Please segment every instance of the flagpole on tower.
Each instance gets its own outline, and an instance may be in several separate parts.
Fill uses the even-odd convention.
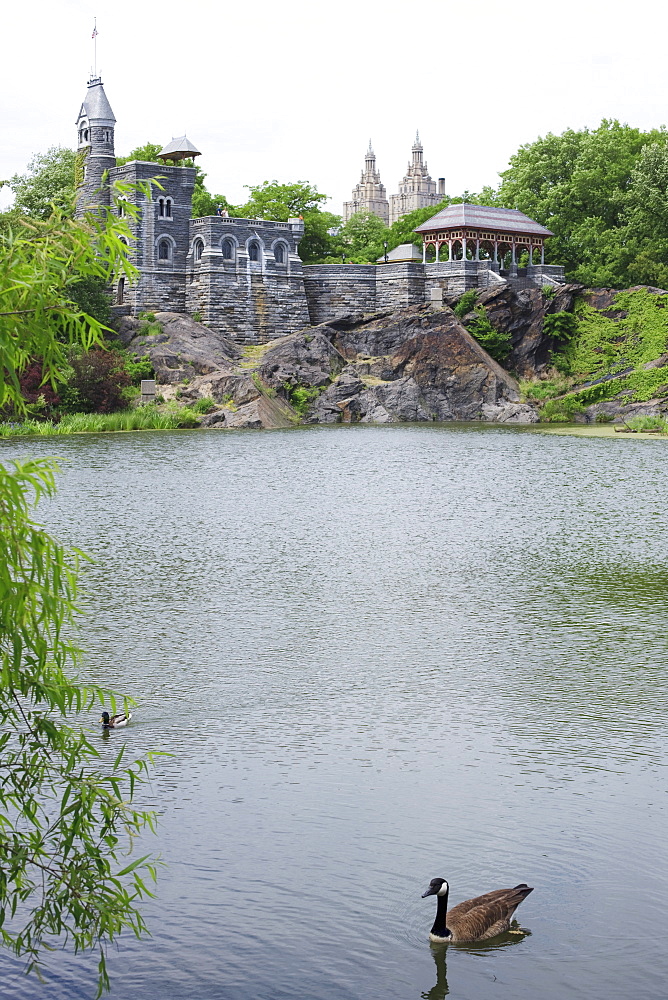
[[[94,30],[93,28],[92,38],[94,42],[94,67],[93,76],[97,78],[97,58],[96,54],[97,42],[97,35],[98,33],[96,25],[96,16],[94,19]]]

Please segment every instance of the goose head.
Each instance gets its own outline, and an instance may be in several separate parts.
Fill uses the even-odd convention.
[[[431,880],[428,889],[422,894],[422,898],[425,898],[431,895],[436,895],[440,897],[446,896],[449,891],[449,885],[446,879],[438,877]]]

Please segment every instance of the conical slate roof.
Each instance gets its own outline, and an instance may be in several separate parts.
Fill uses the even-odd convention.
[[[162,149],[158,156],[160,159],[176,161],[187,158],[193,158],[202,154],[185,136],[174,139]]]
[[[89,120],[102,121],[108,124],[115,124],[116,120],[104,90],[100,77],[91,77],[88,83],[88,92],[80,110],[77,122],[83,117],[87,117]]]

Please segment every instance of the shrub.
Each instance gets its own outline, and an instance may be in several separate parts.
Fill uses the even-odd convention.
[[[472,310],[477,300],[478,292],[476,289],[472,289],[463,293],[454,309],[455,315],[460,319]]]
[[[544,404],[541,410],[540,415],[541,422],[572,422],[576,414],[583,412],[584,407],[575,396],[571,395],[559,399],[549,400]]]
[[[468,323],[467,329],[488,354],[497,361],[501,362],[506,359],[512,348],[512,339],[510,333],[498,330],[493,327],[488,317],[484,305],[475,306],[475,318]]]
[[[201,323],[202,321],[202,313],[199,311],[197,311],[192,313],[192,318],[194,322]]]
[[[216,403],[211,397],[202,397],[194,402],[190,408],[196,413],[201,414],[205,414],[216,408]]]
[[[545,299],[549,300],[553,299],[556,293],[555,287],[551,285],[544,285],[542,288],[542,293]]]
[[[573,313],[563,311],[555,313],[548,314],[544,317],[543,326],[543,333],[561,341],[568,342],[575,336],[578,331],[578,322],[577,318]]]
[[[49,382],[43,383],[43,367],[41,361],[33,360],[20,374],[19,381],[22,398],[29,404],[29,411],[35,415],[40,414],[48,415],[60,402],[60,397],[54,390]]]
[[[124,391],[132,385],[130,377],[123,369],[122,362],[117,353],[96,349],[88,352],[71,354],[70,363],[72,371],[65,388],[61,394],[61,407],[65,412],[100,413],[111,413],[125,408],[127,401]]]
[[[285,390],[289,401],[293,408],[300,416],[304,416],[307,412],[313,400],[319,396],[323,389],[315,387],[297,386],[293,386],[288,383],[284,383],[283,387]]]

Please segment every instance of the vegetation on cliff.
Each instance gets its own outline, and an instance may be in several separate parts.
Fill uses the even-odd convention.
[[[668,396],[668,296],[654,293],[646,288],[635,288],[611,296],[605,308],[596,308],[586,292],[578,300],[573,313],[555,314],[545,333],[549,334],[561,328],[562,334],[551,355],[552,373],[548,379],[524,382],[522,388],[527,398],[542,404],[541,418],[545,420],[569,420],[592,404],[615,400],[620,406]],[[558,322],[561,316],[568,316],[568,321]]]

